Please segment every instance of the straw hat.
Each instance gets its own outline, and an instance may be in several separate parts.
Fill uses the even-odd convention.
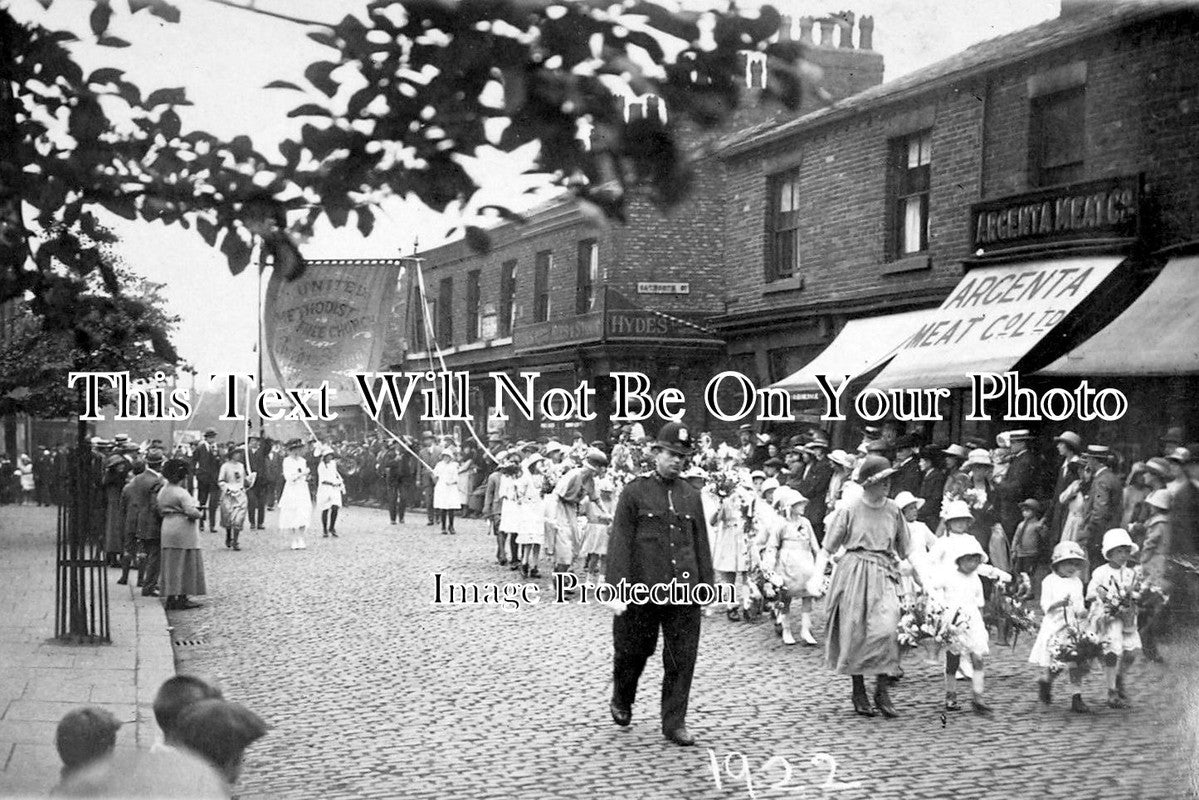
[[[966,502],[961,500],[952,500],[943,506],[941,513],[941,518],[947,522],[956,519],[963,519],[961,518],[973,519],[973,515],[970,510]]]
[[[827,457],[830,462],[837,466],[847,470],[852,470],[855,465],[854,458],[841,449],[837,449],[830,452]]]
[[[951,444],[941,451],[943,454],[955,457],[961,461],[965,461],[969,457],[970,453],[966,448],[959,444]]]
[[[982,466],[993,467],[994,465],[989,452],[983,448],[979,448],[969,452],[968,458],[965,463],[966,467],[977,466]]]
[[[1084,562],[1088,561],[1082,548],[1077,542],[1069,541],[1058,542],[1052,552],[1051,565],[1055,565],[1063,561],[1075,560]]]
[[[1160,489],[1152,492],[1146,497],[1144,502],[1153,507],[1167,512],[1171,506],[1171,495],[1169,491],[1165,489]]]
[[[809,499],[797,490],[787,486],[783,486],[776,490],[772,500],[772,505],[777,509],[782,510],[786,510],[797,504],[806,504]]]
[[[781,486],[780,482],[775,478],[771,477],[772,478],[766,478],[761,485],[760,490],[763,495],[768,491],[774,490],[778,490]]]
[[[955,562],[964,557],[976,555],[981,557],[981,562],[986,563],[988,559],[987,555],[976,538],[971,535],[956,535],[948,538],[946,549],[949,559]]]
[[[864,488],[887,479],[896,472],[888,459],[882,456],[872,454],[865,457],[859,467],[858,474],[858,481]]]

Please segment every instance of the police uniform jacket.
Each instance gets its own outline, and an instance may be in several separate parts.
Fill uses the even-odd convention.
[[[623,489],[616,507],[610,535],[606,577],[607,582],[614,585],[623,580],[631,584],[667,584],[674,580],[681,584],[712,584],[714,579],[708,534],[699,492],[683,479],[667,481],[656,473],[631,480]]]

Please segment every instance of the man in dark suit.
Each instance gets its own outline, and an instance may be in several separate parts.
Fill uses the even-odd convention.
[[[1119,477],[1109,468],[1115,454],[1108,447],[1101,445],[1089,445],[1086,449],[1087,464],[1092,473],[1091,486],[1084,503],[1080,544],[1087,550],[1092,569],[1105,562],[1101,550],[1101,543],[1105,531],[1122,526],[1123,486]]]
[[[641,584],[650,587],[674,583],[686,587],[713,584],[713,569],[705,518],[698,491],[679,477],[684,457],[694,450],[688,429],[677,423],[664,424],[654,445],[655,470],[652,474],[631,480],[621,493],[612,524],[605,581],[612,586]],[[668,740],[685,747],[696,743],[686,729],[685,722],[701,627],[701,606],[696,603],[636,603],[626,606],[617,601],[613,627],[614,653],[614,688],[609,710],[616,725],[630,725],[638,683],[647,661],[656,649],[659,629],[664,639],[663,677],[661,711],[662,732]]]
[[[941,521],[940,516],[947,473],[941,468],[943,447],[929,446],[921,450],[918,460],[918,465],[921,475],[920,489],[916,496],[925,501],[917,512],[917,518],[935,532]]]
[[[159,470],[166,459],[162,450],[151,450],[146,454],[146,468],[132,480],[128,505],[129,513],[136,515],[136,534],[140,547],[146,554],[145,564],[139,571],[139,582],[144,596],[159,596],[158,586],[161,558],[161,519],[156,500],[159,490],[166,484]]]
[[[1007,472],[995,488],[998,497],[997,510],[1000,522],[1010,542],[1022,518],[1020,505],[1024,500],[1036,498],[1040,494],[1041,478],[1041,469],[1037,457],[1029,448],[1029,442],[1034,438],[1028,430],[1021,429],[1008,432],[1009,448],[1010,455]]]
[[[916,436],[909,434],[905,434],[894,440],[895,457],[894,472],[891,481],[890,497],[894,498],[901,492],[907,492],[918,497],[921,489],[922,476],[917,457],[919,450],[919,442]]]
[[[215,443],[217,434],[215,429],[210,428],[204,431],[204,439],[196,447],[192,457],[192,465],[196,480],[198,505],[207,508],[207,516],[210,530],[216,530],[216,513],[220,495],[218,489],[217,480],[221,459],[217,456]],[[200,531],[204,529],[205,518],[200,518]]]
[[[267,466],[271,440],[264,440],[258,436],[249,436],[248,471],[256,475],[253,484],[247,488],[248,514],[248,529],[264,530],[265,510],[268,498],[272,496],[273,488],[268,473]]]
[[[802,447],[804,465],[802,478],[795,488],[809,501],[804,513],[812,525],[818,542],[823,542],[824,518],[827,512],[827,495],[833,474],[833,467],[826,457],[829,449],[829,442],[822,432],[813,436],[811,441]]]

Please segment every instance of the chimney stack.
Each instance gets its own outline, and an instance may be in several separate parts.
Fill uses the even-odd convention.
[[[819,21],[821,32],[821,37],[820,46],[830,48],[834,46],[833,40],[834,32],[836,25],[836,21],[830,18],[824,18]]]
[[[846,49],[853,49],[853,29],[856,16],[852,11],[846,11],[836,16],[844,23],[840,27],[839,47]]]
[[[788,15],[782,15],[780,19],[780,25],[778,35],[779,42],[788,42],[793,41],[793,18]]]
[[[813,29],[815,22],[814,18],[810,16],[805,16],[800,18],[799,22],[800,34],[800,42],[809,45],[813,44]]]

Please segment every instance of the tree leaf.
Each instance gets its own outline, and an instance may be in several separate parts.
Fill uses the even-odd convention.
[[[304,116],[312,116],[331,117],[332,115],[329,110],[317,104],[309,103],[296,108],[289,112],[287,116],[293,118]]]
[[[196,220],[196,226],[198,231],[205,242],[209,246],[214,246],[219,232],[217,226],[206,218],[198,217]]]
[[[181,128],[181,121],[177,113],[170,109],[168,109],[161,114],[159,121],[159,130],[168,141],[175,138],[179,135]]]
[[[112,14],[112,10],[108,0],[97,0],[89,16],[89,21],[93,34],[99,38],[103,39],[109,25]]]
[[[492,246],[490,234],[484,229],[474,226],[467,226],[465,232],[465,241],[472,251],[482,254],[486,254],[490,252]]]
[[[357,227],[361,235],[365,238],[370,236],[373,230],[375,219],[373,212],[369,208],[364,207],[356,209],[357,221]]]
[[[154,108],[160,105],[193,105],[186,99],[186,90],[182,87],[164,88],[153,91],[146,99],[144,104],[146,108]]]
[[[238,276],[249,264],[251,249],[241,238],[235,229],[229,228],[226,233],[220,249],[226,255],[231,273]]]
[[[294,83],[283,80],[273,80],[264,86],[263,88],[272,89],[287,89],[299,91],[303,91],[303,88]]]
[[[101,36],[97,42],[100,46],[116,48],[123,48],[131,46],[129,42],[120,38],[112,36]]]
[[[305,78],[310,82],[320,91],[329,97],[333,97],[337,92],[338,84],[330,78],[330,73],[340,65],[334,62],[320,61],[312,64],[305,70]]]
[[[118,83],[124,74],[122,70],[114,68],[100,68],[92,72],[87,79],[87,83],[101,85]]]

